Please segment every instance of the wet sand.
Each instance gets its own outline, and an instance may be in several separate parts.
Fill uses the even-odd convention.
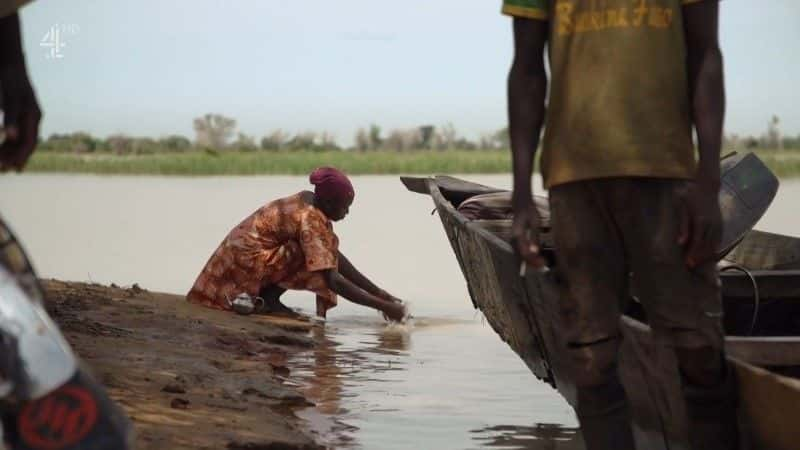
[[[263,316],[242,316],[189,304],[181,296],[149,292],[135,285],[131,288],[108,287],[96,284],[47,280],[42,282],[47,292],[49,311],[76,352],[117,402],[123,406],[136,428],[136,449],[320,449],[295,415],[295,410],[309,406],[310,402],[291,386],[292,370],[286,363],[290,355],[315,346],[308,333],[313,327],[311,322]]]

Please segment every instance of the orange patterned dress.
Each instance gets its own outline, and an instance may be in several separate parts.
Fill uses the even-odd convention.
[[[266,204],[244,220],[230,232],[210,258],[187,295],[188,301],[219,309],[230,309],[228,302],[241,293],[257,296],[262,288],[269,285],[277,285],[286,289],[307,290],[313,292],[331,308],[337,304],[336,295],[329,289],[321,271],[338,267],[338,237],[334,234],[331,222],[324,213],[304,200],[302,192]]]

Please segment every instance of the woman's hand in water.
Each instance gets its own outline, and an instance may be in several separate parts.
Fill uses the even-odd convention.
[[[383,316],[386,321],[402,322],[406,318],[407,312],[405,305],[397,298],[397,302],[391,302],[393,303],[382,310]]]

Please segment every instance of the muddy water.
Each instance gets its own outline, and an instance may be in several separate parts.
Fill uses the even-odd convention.
[[[474,449],[490,447],[539,450],[550,449],[579,449],[572,414],[552,389],[538,382],[479,320],[426,317],[415,318],[413,325],[386,327],[362,316],[343,316],[331,320],[326,330],[327,342],[309,353],[297,355],[291,366],[303,368],[293,375],[300,376],[303,393],[318,405],[301,413],[318,431],[323,441],[335,448],[390,448],[394,449],[427,448]],[[336,424],[314,421],[320,411],[337,417]]]
[[[496,336],[471,307],[464,282],[437,218],[430,215],[431,199],[406,192],[395,177],[355,177],[356,202],[348,219],[334,226],[341,239],[341,250],[379,285],[410,302],[416,319],[411,326],[387,328],[376,313],[344,302],[332,312],[321,337],[325,344],[294,359],[299,386],[318,406],[300,413],[330,446],[372,449],[436,448],[441,449],[580,449],[574,429],[576,422],[570,409],[550,387],[536,381],[518,358]],[[211,252],[231,227],[263,202],[306,188],[304,177],[257,177],[189,178],[25,175],[0,177],[0,211],[24,242],[42,276],[120,284],[138,283],[154,290],[185,292]],[[784,182],[780,194],[758,228],[800,236],[800,220],[793,206],[800,192],[800,181]],[[314,297],[303,293],[288,293],[286,298],[289,305],[311,311]],[[477,182],[508,187],[507,176],[472,176]]]

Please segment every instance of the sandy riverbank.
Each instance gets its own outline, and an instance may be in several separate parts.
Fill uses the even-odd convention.
[[[286,367],[287,356],[314,346],[314,341],[307,335],[312,326],[310,322],[261,316],[239,316],[232,313],[212,310],[187,303],[181,296],[151,292],[135,287],[127,289],[82,283],[44,280],[49,310],[73,348],[108,390],[111,396],[123,406],[135,425],[137,449],[321,449],[294,415],[292,410],[311,404],[300,394],[283,383],[291,377],[291,367]]]

